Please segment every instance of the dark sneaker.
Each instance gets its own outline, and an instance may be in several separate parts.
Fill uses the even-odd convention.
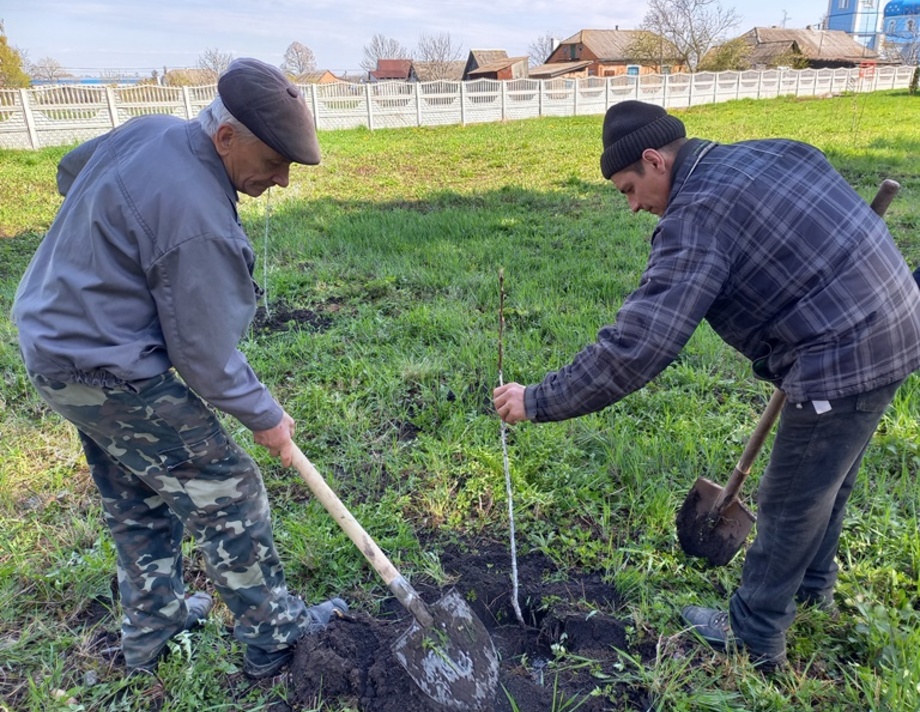
[[[192,630],[203,625],[206,620],[213,605],[212,597],[206,593],[198,592],[186,598],[187,614],[183,630]],[[141,664],[128,666],[129,673],[145,673],[154,674],[159,660],[167,648],[163,648],[153,659]]]
[[[255,646],[249,645],[244,656],[244,674],[253,680],[257,680],[273,676],[279,672],[293,657],[293,647],[288,647],[270,652]]]
[[[714,609],[695,606],[687,606],[681,610],[681,618],[706,642],[712,647],[724,652],[735,644],[734,636],[731,630],[728,613]]]
[[[202,592],[198,592],[186,599],[187,613],[185,629],[190,630],[202,626],[206,621],[213,606],[213,601],[211,596]]]
[[[715,609],[696,606],[687,606],[681,612],[682,619],[707,643],[716,650],[729,652],[740,647],[745,650],[754,667],[766,673],[775,672],[786,664],[786,651],[772,654],[757,653],[749,648],[732,633],[728,613]]]
[[[293,657],[293,647],[289,646],[276,651],[267,651],[257,646],[249,645],[244,656],[244,672],[249,678],[257,680],[276,675]],[[348,606],[345,601],[340,598],[334,598],[313,606],[307,609],[308,621],[304,630],[304,635],[311,635],[316,634],[323,630],[334,616],[340,616],[348,612]]]

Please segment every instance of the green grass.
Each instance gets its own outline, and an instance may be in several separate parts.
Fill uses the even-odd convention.
[[[261,260],[255,276],[269,286],[269,310],[292,308],[314,311],[318,326],[269,333],[253,330],[243,344],[247,357],[298,423],[298,442],[359,520],[405,573],[418,578],[442,575],[418,539],[434,527],[455,536],[507,537],[507,515],[498,424],[489,397],[497,381],[498,269],[505,271],[504,379],[530,383],[566,362],[613,318],[644,266],[654,217],[630,215],[621,197],[599,177],[600,116],[455,127],[322,133],[324,163],[316,168],[295,167],[290,189],[243,203],[242,214]],[[920,545],[917,479],[920,472],[920,376],[911,377],[884,419],[853,496],[840,553],[843,614],[838,622],[814,612],[800,614],[790,634],[790,656],[797,669],[770,683],[743,661],[681,646],[679,607],[690,602],[721,604],[739,580],[741,561],[713,571],[683,557],[677,544],[673,516],[697,475],[725,481],[770,393],[750,376],[748,364],[703,325],[673,366],[645,388],[604,412],[562,423],[516,426],[508,432],[519,552],[541,550],[563,567],[598,569],[624,595],[624,605],[606,613],[631,620],[632,643],[655,654],[624,653],[620,669],[599,671],[599,690],[618,683],[649,692],[660,710],[913,710],[920,707]],[[265,709],[284,692],[247,684],[238,673],[242,654],[225,630],[226,609],[160,666],[161,687],[127,679],[99,653],[117,628],[114,555],[76,438],[33,394],[24,378],[8,313],[19,277],[60,203],[53,184],[61,148],[0,154],[0,307],[0,661],[0,709],[172,710]],[[893,234],[911,265],[920,262],[920,102],[902,92],[823,99],[731,102],[680,112],[690,134],[728,142],[771,135],[805,139],[820,148],[867,199],[883,177],[899,180],[904,188],[887,215]],[[237,422],[227,419],[228,428],[259,458],[269,488],[277,538],[291,586],[309,599],[340,593],[372,613],[385,592],[362,558],[293,472],[281,470]],[[189,543],[189,577],[201,583],[205,577]]]

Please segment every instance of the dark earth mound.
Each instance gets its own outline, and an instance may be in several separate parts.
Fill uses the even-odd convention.
[[[595,573],[562,572],[539,552],[518,558],[518,602],[526,625],[519,624],[512,602],[511,560],[508,542],[447,547],[440,560],[448,582],[443,586],[412,584],[429,605],[455,589],[488,629],[500,661],[499,686],[496,691],[493,712],[592,712],[649,709],[650,699],[642,688],[611,679],[611,673],[624,667],[619,650],[627,651],[631,657],[647,660],[655,655],[655,641],[628,644],[626,632],[629,622],[609,616],[619,603],[614,588]],[[295,649],[295,658],[287,674],[288,699],[278,709],[355,709],[359,712],[440,712],[399,664],[392,650],[394,642],[412,625],[413,618],[394,597],[386,599],[374,617],[360,610],[330,624],[322,633],[305,638]],[[323,332],[340,306],[334,302],[317,311],[294,308],[280,300],[269,311],[260,305],[251,328],[260,335],[306,327]]]
[[[602,613],[617,606],[616,592],[596,574],[570,575],[562,579],[556,567],[545,557],[537,553],[518,558],[519,603],[526,626],[519,624],[513,606],[509,547],[491,543],[467,552],[451,547],[441,558],[442,567],[453,583],[442,589],[422,584],[415,587],[425,601],[432,604],[452,588],[458,591],[489,631],[500,659],[500,684],[494,700],[494,712],[537,712],[574,709],[584,711],[646,709],[649,701],[641,690],[619,686],[607,676],[621,664],[617,650],[627,650],[626,623]],[[421,691],[397,661],[391,649],[394,642],[412,624],[412,616],[394,599],[388,599],[376,618],[359,612],[332,623],[326,630],[299,643],[288,676],[289,702],[296,709],[313,709],[319,702],[348,704],[361,712],[435,712],[440,709]],[[588,696],[597,688],[605,690],[603,695]],[[633,649],[630,654],[645,657]],[[597,679],[601,670],[606,679]]]

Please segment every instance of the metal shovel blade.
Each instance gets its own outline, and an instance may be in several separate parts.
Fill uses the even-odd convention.
[[[718,511],[714,510],[723,488],[706,478],[699,477],[681,506],[676,519],[677,531],[680,544],[686,554],[706,559],[712,566],[723,566],[731,561],[743,545],[756,520],[755,515],[735,496]]]
[[[416,621],[393,645],[393,651],[398,661],[423,692],[445,710],[464,710],[470,712],[485,712],[493,710],[499,675],[499,662],[491,639],[485,627],[466,602],[456,591],[452,591],[427,608],[433,619],[431,626],[423,626]]]

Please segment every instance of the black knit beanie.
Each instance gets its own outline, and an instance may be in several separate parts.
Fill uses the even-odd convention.
[[[605,179],[609,180],[612,175],[626,168],[641,159],[643,151],[647,149],[658,149],[678,139],[686,136],[686,130],[683,122],[667,113],[662,107],[634,100],[629,100],[612,105],[607,111],[603,127],[603,143],[604,149],[600,161],[601,170]]]

